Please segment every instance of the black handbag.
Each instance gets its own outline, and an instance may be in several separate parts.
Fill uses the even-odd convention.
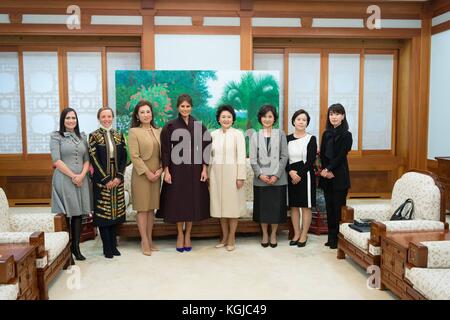
[[[396,209],[390,220],[392,221],[407,220],[411,220],[413,216],[414,210],[414,203],[412,199],[408,198],[407,200]]]

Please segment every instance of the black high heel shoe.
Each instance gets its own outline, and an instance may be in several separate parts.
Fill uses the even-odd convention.
[[[265,243],[261,243],[261,245],[263,248],[267,248],[269,246],[269,242]]]
[[[298,242],[297,246],[300,247],[305,247],[308,239],[307,237],[306,240],[303,242],[298,241]]]
[[[269,242],[270,247],[273,248],[277,247],[277,243],[273,243]]]
[[[298,245],[300,238],[296,240],[291,240],[289,243],[290,246],[294,246]]]

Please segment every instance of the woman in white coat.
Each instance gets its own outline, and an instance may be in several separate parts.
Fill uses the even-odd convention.
[[[245,140],[244,136],[242,132],[232,127],[236,117],[233,107],[226,105],[222,105],[217,109],[216,118],[221,127],[211,133],[212,141],[210,164],[210,208],[211,216],[215,218],[220,218],[222,233],[222,239],[216,248],[220,248],[224,247],[229,251],[235,250],[235,234],[238,223],[238,218],[244,215],[246,211],[245,192],[243,187],[246,176],[246,167],[245,163],[246,159]]]

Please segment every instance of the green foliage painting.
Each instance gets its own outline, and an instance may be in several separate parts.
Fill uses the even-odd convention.
[[[134,106],[142,99],[150,101],[153,106],[155,123],[161,127],[168,121],[177,117],[176,102],[179,95],[183,93],[189,94],[193,100],[193,116],[202,121],[208,129],[218,128],[215,115],[218,106],[222,104],[230,104],[235,108],[237,117],[234,127],[245,131],[252,128],[257,129],[262,128],[257,119],[257,114],[260,107],[265,104],[271,104],[279,111],[279,95],[278,72],[272,71],[164,71],[116,71],[116,98],[117,128],[122,132],[127,135]]]

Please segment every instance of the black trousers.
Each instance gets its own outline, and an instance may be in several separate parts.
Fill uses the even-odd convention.
[[[346,198],[348,193],[348,189],[346,190],[324,190],[324,194],[326,205],[327,218],[328,230],[328,241],[332,243],[337,243],[337,238],[339,231],[339,222],[341,218],[341,210],[342,206],[346,205]]]

